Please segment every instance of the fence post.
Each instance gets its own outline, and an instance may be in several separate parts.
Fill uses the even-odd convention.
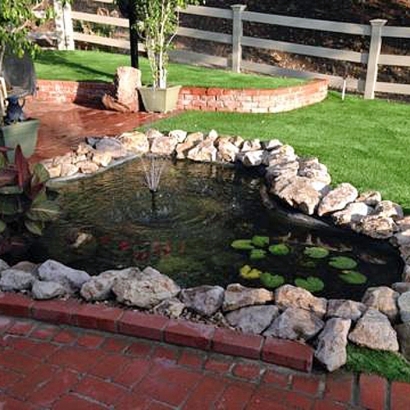
[[[246,9],[246,5],[236,4],[238,5],[232,5],[231,7],[233,14],[232,40],[232,71],[238,73],[239,73],[241,69],[242,51],[241,41],[243,33],[242,13]]]
[[[63,7],[61,0],[54,0],[53,4],[55,17],[54,16],[56,34],[57,36],[57,44],[58,50],[74,50],[75,48],[73,34],[73,25],[71,15],[71,6],[67,2]]]
[[[369,53],[368,57],[366,77],[364,97],[366,99],[374,99],[374,96],[378,73],[378,62],[379,60],[382,42],[382,28],[387,22],[387,20],[381,19],[375,19],[370,21],[371,25],[371,37]]]

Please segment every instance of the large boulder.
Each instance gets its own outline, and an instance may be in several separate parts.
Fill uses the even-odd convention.
[[[262,288],[248,288],[243,286],[239,284],[229,284],[225,292],[225,297],[223,303],[223,309],[225,312],[229,311],[236,310],[243,307],[255,305],[262,305],[273,300],[274,296],[272,292]]]
[[[399,350],[399,346],[396,333],[386,315],[370,307],[368,310],[357,323],[357,324],[353,331],[349,334],[348,339],[352,342],[361,346],[367,347],[371,349],[397,352]]]
[[[80,270],[73,269],[53,260],[48,260],[39,266],[38,271],[39,279],[46,281],[57,282],[64,286],[68,292],[79,291],[84,283],[90,280],[91,278],[87,272]]]
[[[367,306],[378,310],[386,315],[391,321],[395,321],[398,315],[397,301],[399,294],[392,289],[386,286],[382,286],[378,287],[372,287],[367,289],[361,301]]]
[[[245,333],[260,334],[266,329],[279,314],[279,309],[273,305],[255,306],[246,307],[230,312],[225,316],[229,324],[239,330]]]
[[[332,318],[326,322],[325,327],[318,337],[318,345],[315,352],[315,357],[326,366],[327,370],[331,372],[336,370],[344,365],[347,360],[347,354],[346,347],[348,342],[347,339],[348,334],[351,324],[351,320],[349,320],[338,318]]]
[[[180,288],[173,280],[150,267],[146,267],[142,272],[136,268],[129,268],[134,270],[127,277],[116,279],[112,290],[117,297],[117,301],[129,305],[148,309],[154,307],[164,300],[174,297],[180,292]]]
[[[336,299],[329,299],[327,307],[327,317],[334,317],[356,321],[362,316],[367,309],[366,305],[362,303],[350,300]]]
[[[101,139],[99,139],[96,143],[96,148],[97,152],[104,153],[108,153],[110,154],[112,158],[116,159],[117,158],[121,158],[127,156],[127,151],[120,141],[119,140],[114,138],[105,137]]]
[[[32,285],[36,279],[32,273],[20,270],[10,268],[2,271],[0,279],[0,289],[4,291],[17,291],[31,289]]]
[[[186,307],[204,316],[211,316],[218,311],[221,307],[223,302],[224,296],[224,289],[219,286],[209,286],[206,285],[197,287],[185,289],[181,291],[180,298]]]
[[[275,293],[275,301],[277,306],[281,309],[285,309],[289,307],[300,308],[312,312],[316,315],[321,318],[326,314],[327,307],[327,303],[326,299],[313,296],[310,292],[304,289],[296,287],[292,285],[284,285],[277,289]]]
[[[5,270],[10,268],[10,267],[4,260],[0,259],[0,273]]]
[[[314,337],[324,326],[324,322],[314,314],[304,309],[289,307],[278,317],[273,322],[266,330],[263,334],[265,336],[272,336],[285,339],[306,341]]]
[[[46,281],[42,281],[36,280],[32,286],[32,294],[34,299],[41,300],[47,300],[55,298],[60,296],[64,296],[66,293],[66,288],[58,282]]]
[[[138,90],[141,86],[141,71],[133,67],[127,66],[121,66],[117,67],[114,79],[115,94],[114,97],[116,101],[128,108],[129,111],[134,112],[139,112],[139,105]]]
[[[326,195],[323,198],[318,208],[318,215],[321,216],[337,211],[344,209],[348,204],[352,202],[356,199],[358,195],[358,191],[355,187],[348,183],[342,183],[332,190]]]

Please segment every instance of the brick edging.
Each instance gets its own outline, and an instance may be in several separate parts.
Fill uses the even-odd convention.
[[[317,79],[298,86],[282,87],[271,89],[240,89],[193,87],[181,87],[177,108],[181,110],[193,110],[250,113],[276,113],[288,111],[316,103],[325,99],[328,91],[328,81],[324,79]],[[84,81],[80,82],[56,80],[37,80],[38,90],[35,99],[41,101],[52,103],[100,103],[103,95],[114,91],[113,84],[102,82]]]
[[[313,348],[297,342],[240,333],[232,330],[219,328],[209,325],[195,323],[182,319],[169,319],[163,316],[118,308],[100,304],[83,303],[76,299],[41,301],[36,301],[24,295],[15,293],[0,293],[0,314],[43,321],[55,324],[67,325],[137,337],[224,354],[259,360],[305,372],[311,372],[313,363]]]

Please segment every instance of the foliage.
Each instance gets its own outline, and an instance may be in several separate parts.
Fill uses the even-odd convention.
[[[252,269],[249,265],[245,265],[241,268],[240,269],[240,276],[245,279],[251,280],[253,279],[257,279],[261,276],[262,272],[260,270],[253,268]]]
[[[266,251],[262,249],[252,249],[250,253],[250,258],[251,260],[255,260],[264,259],[266,256]]]
[[[254,235],[252,239],[252,244],[258,247],[262,248],[268,245],[269,245],[269,238],[270,237]]]
[[[231,243],[231,247],[237,250],[250,250],[254,249],[254,246],[252,244],[252,240],[242,239],[237,239],[239,240],[235,240]]]
[[[340,256],[336,257],[330,258],[329,265],[337,269],[344,270],[348,270],[356,268],[357,264],[358,263],[354,260],[348,257],[342,256]]]
[[[318,292],[324,289],[324,284],[322,280],[316,277],[311,276],[306,279],[300,278],[295,279],[295,285],[299,287],[303,288],[311,292],[312,293]]]
[[[359,285],[367,282],[367,280],[366,276],[360,273],[360,272],[348,270],[343,270],[341,274],[340,273],[340,278],[345,282],[349,284]]]
[[[2,155],[0,157],[0,235],[1,241],[0,250],[0,254],[7,252],[11,249],[15,248],[16,244],[24,245],[29,236],[34,235],[41,235],[47,222],[56,219],[59,214],[59,208],[57,204],[49,199],[45,184],[49,177],[47,170],[40,164],[36,164],[30,169],[28,162],[22,153],[20,146],[17,146],[15,153],[15,161],[13,165],[9,163],[6,156],[7,148],[1,148]]]
[[[179,24],[179,10],[184,9],[189,5],[199,4],[199,0],[139,0],[135,2],[135,14],[138,21],[137,25],[137,29],[141,37],[144,41],[150,65],[154,87],[163,88],[167,88],[167,79],[168,53],[172,46],[172,41],[176,34]]]
[[[311,258],[316,259],[321,259],[326,257],[329,255],[329,251],[327,249],[320,247],[308,247],[304,250],[304,254]]]
[[[267,272],[265,272],[260,275],[260,280],[263,286],[273,289],[278,287],[284,284],[285,280],[283,276],[279,275],[273,275]]]
[[[269,247],[269,251],[274,255],[279,256],[284,256],[289,254],[290,250],[288,246],[284,244],[277,244]]]

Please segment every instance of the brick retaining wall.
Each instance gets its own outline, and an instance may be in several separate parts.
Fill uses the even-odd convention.
[[[178,110],[195,110],[252,113],[277,113],[291,110],[319,102],[326,98],[328,90],[328,80],[315,80],[303,85],[273,89],[231,89],[215,88],[183,87],[179,93]],[[48,101],[52,103],[99,103],[103,94],[113,92],[113,85],[101,82],[84,82],[39,80],[36,99],[40,101]]]

